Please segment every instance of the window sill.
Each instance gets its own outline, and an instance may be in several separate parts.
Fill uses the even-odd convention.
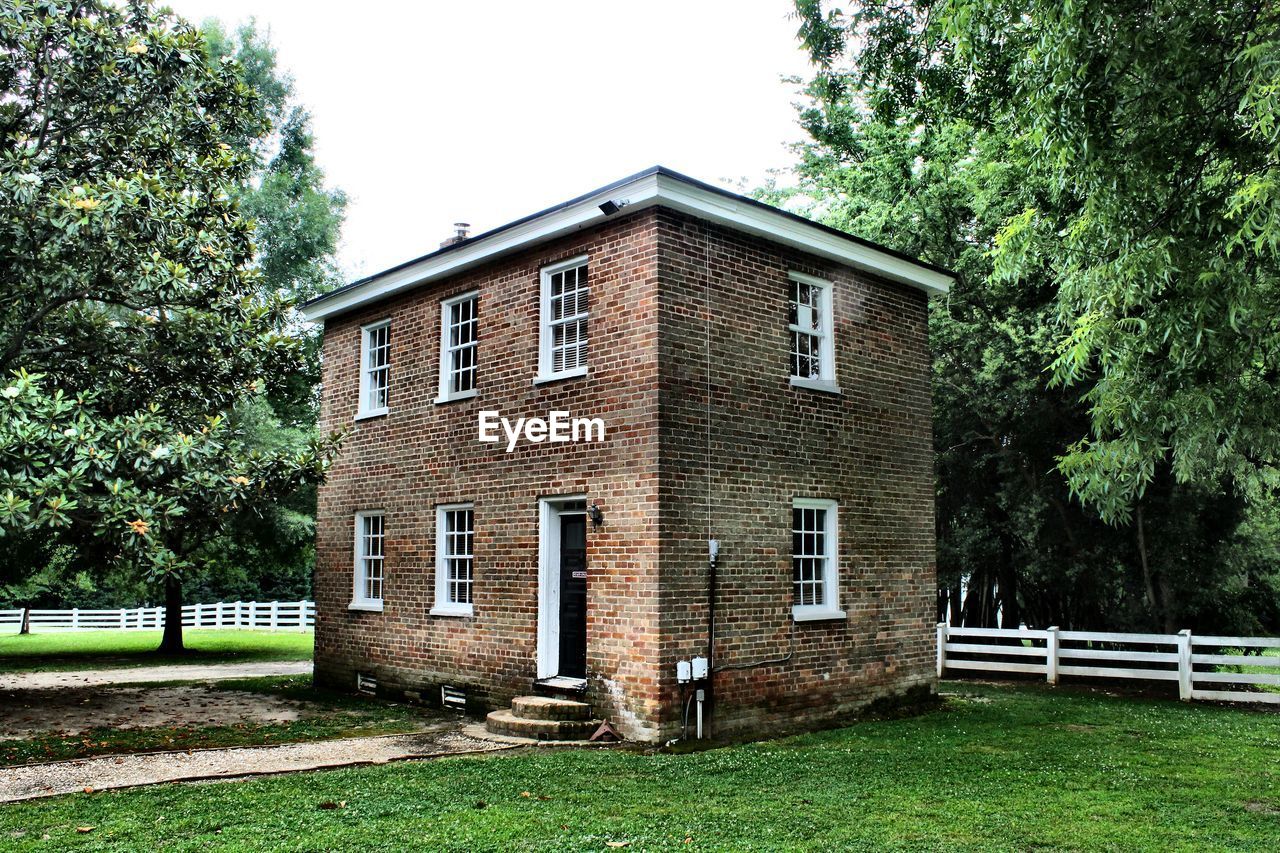
[[[450,395],[440,395],[434,401],[435,404],[441,404],[471,399],[477,397],[477,390],[473,389],[468,391],[455,393]]]
[[[348,606],[348,611],[379,612],[383,612],[383,601],[351,601]]]
[[[805,607],[793,606],[793,621],[798,622],[835,621],[847,619],[847,613],[841,610],[819,609]]]
[[[357,412],[354,418],[354,422],[388,416],[390,408],[378,410],[361,412]]]
[[[427,612],[432,616],[451,617],[473,617],[473,605],[446,605],[432,608]]]
[[[573,378],[584,377],[588,375],[588,367],[583,367],[569,371],[547,375],[540,375],[533,380],[534,386]]]
[[[843,392],[835,380],[818,380],[793,376],[789,379],[791,387],[803,388],[837,395],[841,395]]]

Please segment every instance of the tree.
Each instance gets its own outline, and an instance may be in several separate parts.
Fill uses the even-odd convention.
[[[1057,383],[1049,370],[1069,334],[1053,255],[1029,256],[1017,276],[996,268],[1013,222],[1031,208],[1045,217],[1068,217],[1080,201],[1058,190],[1057,173],[1040,155],[1037,142],[998,117],[1018,107],[1000,53],[993,50],[983,73],[971,73],[951,60],[955,49],[939,22],[952,4],[862,4],[851,13],[799,1],[802,39],[818,65],[800,121],[813,141],[798,147],[800,189],[772,195],[823,220],[958,270],[961,277],[947,299],[934,301],[931,314],[938,477],[939,572],[947,597],[969,624],[992,624],[998,606],[1008,620],[1085,627],[1164,629],[1189,626],[1224,631],[1280,627],[1274,619],[1276,571],[1256,531],[1274,530],[1274,500],[1259,491],[1248,503],[1223,472],[1207,472],[1190,481],[1176,477],[1170,464],[1156,465],[1137,505],[1145,523],[1127,523],[1122,512],[1103,517],[1099,503],[1072,501],[1072,482],[1059,466],[1067,448],[1092,428],[1096,374]],[[968,597],[958,601],[960,578],[968,580]]]
[[[190,555],[199,544],[222,529],[233,510],[265,504],[321,476],[335,445],[331,438],[287,447],[259,448],[228,413],[256,398],[282,392],[299,363],[301,344],[290,328],[290,301],[283,294],[265,294],[254,262],[253,223],[241,214],[236,196],[252,174],[254,160],[244,141],[265,135],[258,97],[234,61],[206,62],[204,37],[178,18],[138,1],[122,10],[104,2],[10,2],[0,20],[0,135],[0,264],[7,286],[0,298],[0,372],[13,377],[0,392],[0,529],[6,539],[40,534],[76,550],[80,560],[133,565],[164,586],[166,597],[165,651],[181,650],[181,583],[194,569]]]
[[[1063,328],[1052,365],[1057,383],[1086,386],[1090,428],[1063,455],[1059,464],[1076,494],[1109,519],[1126,521],[1138,510],[1147,488],[1167,471],[1181,484],[1227,479],[1249,495],[1274,490],[1278,482],[1280,394],[1280,290],[1277,286],[1277,251],[1280,247],[1280,6],[1268,0],[1206,4],[1193,0],[1163,0],[1151,3],[1078,3],[947,0],[861,4],[848,15],[804,0],[797,4],[816,57],[834,56],[851,42],[858,45],[857,85],[881,114],[907,114],[922,124],[959,117],[1023,146],[1026,164],[1040,177],[1043,195],[1006,220],[994,247],[995,273],[1012,284],[1045,275],[1054,287]],[[837,76],[827,80],[835,90],[850,80]]]

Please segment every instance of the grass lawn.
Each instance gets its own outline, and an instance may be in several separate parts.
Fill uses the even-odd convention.
[[[95,631],[35,633],[27,635],[8,634],[0,635],[0,672],[98,669],[181,663],[227,663],[288,660],[311,660],[313,652],[313,632],[222,629],[188,629],[183,633],[188,654],[180,656],[160,656],[154,653],[161,640],[161,631]]]
[[[294,721],[198,727],[181,725],[126,729],[96,728],[73,735],[46,735],[18,740],[0,740],[0,766],[79,758],[107,754],[270,744],[417,731],[440,717],[405,704],[397,704],[316,689],[308,675],[220,681],[212,689],[268,694],[307,704],[299,719]]]
[[[479,850],[605,850],[626,844],[632,849],[1099,849],[1223,848],[1273,850],[1280,836],[1280,714],[1118,697],[1082,690],[948,684],[964,695],[921,717],[870,722],[811,735],[689,754],[542,750],[273,777],[237,783],[161,786],[0,806],[0,838],[9,849],[193,850],[212,845],[247,850]]]

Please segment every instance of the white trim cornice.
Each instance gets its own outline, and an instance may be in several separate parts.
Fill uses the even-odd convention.
[[[306,320],[320,321],[475,267],[514,252],[601,224],[610,217],[598,208],[604,201],[626,202],[625,212],[656,206],[667,207],[725,227],[769,240],[935,294],[947,293],[953,277],[950,273],[760,203],[713,188],[658,167],[541,213],[331,292],[302,306]]]

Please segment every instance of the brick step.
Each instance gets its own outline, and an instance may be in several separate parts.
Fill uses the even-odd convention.
[[[511,711],[516,717],[532,720],[590,720],[590,707],[587,703],[566,699],[541,696],[521,696],[513,699]]]
[[[511,710],[501,710],[488,713],[486,720],[486,728],[490,733],[548,741],[587,740],[602,723],[598,720],[558,720],[528,719],[516,716]]]

